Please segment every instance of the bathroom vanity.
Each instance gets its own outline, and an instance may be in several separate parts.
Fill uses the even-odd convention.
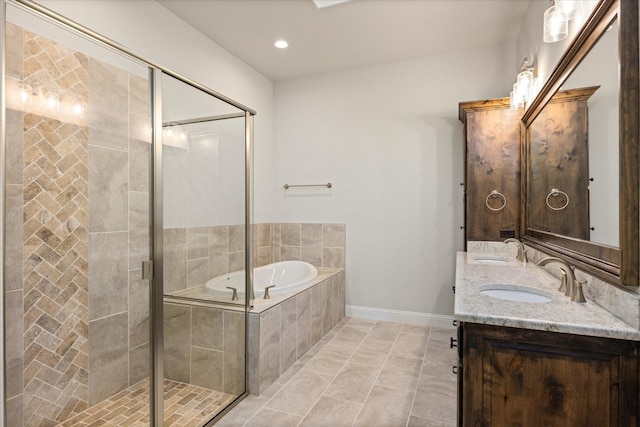
[[[638,373],[640,332],[619,320],[592,302],[582,303],[573,302],[557,289],[560,281],[533,263],[521,263],[504,258],[461,252],[457,256],[455,314],[458,324],[458,425],[463,426],[498,426],[509,425],[534,426],[638,426]],[[514,301],[491,296],[497,289],[510,298],[509,292],[522,293],[524,301]]]

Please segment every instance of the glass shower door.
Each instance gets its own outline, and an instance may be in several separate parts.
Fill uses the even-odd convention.
[[[162,233],[162,286],[164,419],[166,423],[179,419],[201,425],[210,420],[245,392],[245,343],[247,308],[245,297],[245,271],[247,252],[246,241],[245,112],[195,87],[163,73],[160,78],[162,118],[162,226],[156,233]],[[224,274],[224,283],[218,283]]]
[[[149,282],[141,279],[141,261],[150,258],[150,185],[151,125],[149,111],[149,67],[11,3],[7,5],[7,20],[1,26],[6,35],[5,58],[6,109],[5,144],[6,149],[4,190],[6,195],[4,281],[6,420],[9,426],[50,425],[87,425],[93,422],[120,425],[134,422],[148,426],[150,418],[149,391],[150,356],[149,309]]]

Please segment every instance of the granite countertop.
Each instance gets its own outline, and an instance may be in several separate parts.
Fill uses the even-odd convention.
[[[558,290],[560,281],[544,270],[554,268],[555,264],[548,264],[544,269],[532,263],[522,263],[511,259],[507,262],[492,262],[490,258],[501,258],[493,254],[458,252],[456,261],[455,302],[454,316],[459,321],[583,335],[640,341],[640,332],[592,302],[580,303],[574,302]],[[519,285],[536,288],[537,293],[549,297],[552,301],[541,303],[516,302],[498,299],[479,293],[490,284],[500,284],[502,288],[515,287]]]

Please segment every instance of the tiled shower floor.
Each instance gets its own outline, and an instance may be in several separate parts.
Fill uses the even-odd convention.
[[[457,380],[451,369],[457,360],[456,351],[451,349],[449,339],[455,333],[455,329],[440,329],[404,324],[345,318],[317,344],[260,396],[248,396],[218,422],[215,427],[284,427],[293,426],[330,427],[353,426],[376,427],[454,427],[456,422],[456,400]]]
[[[164,380],[165,410],[165,426],[185,427],[190,426],[201,426],[231,402],[236,396],[175,381]],[[144,380],[58,425],[68,427],[92,426],[116,426],[120,427],[131,426],[149,426],[149,380]]]

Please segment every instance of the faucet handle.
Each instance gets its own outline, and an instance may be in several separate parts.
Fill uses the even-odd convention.
[[[263,299],[270,299],[269,290],[270,289],[276,286],[277,285],[269,285],[264,288],[264,295]]]
[[[559,288],[558,291],[564,293],[567,291],[567,274],[564,270],[560,268],[561,276],[561,283]]]
[[[232,290],[233,292],[232,297],[232,301],[238,300],[239,298],[238,299],[237,289],[234,287],[227,286],[226,288]]]
[[[586,303],[586,300],[584,296],[582,287],[587,282],[583,281],[577,281],[574,285],[573,295],[572,296],[571,301],[576,302],[582,303]]]

